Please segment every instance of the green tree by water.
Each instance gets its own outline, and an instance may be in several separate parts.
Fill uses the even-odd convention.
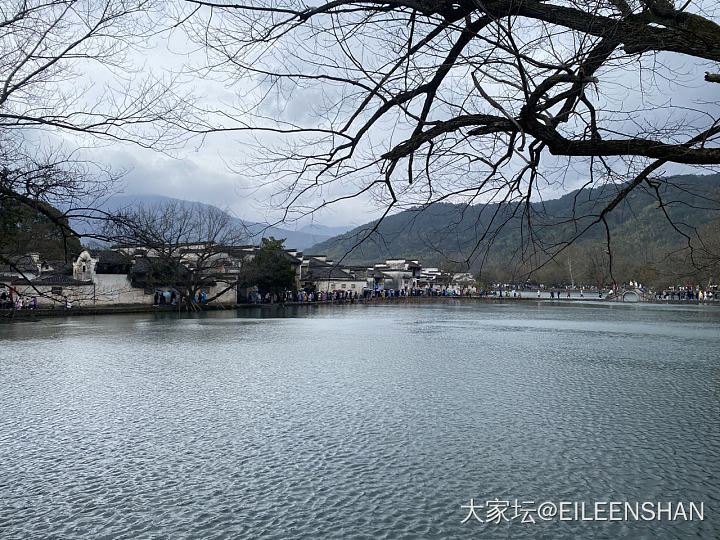
[[[32,252],[38,252],[44,259],[68,262],[81,251],[82,247],[77,237],[66,233],[70,230],[67,221],[60,211],[46,203],[40,201],[36,201],[37,208],[5,198],[0,198],[0,254],[7,255],[22,255]],[[57,227],[57,222],[63,223],[65,228]]]
[[[245,281],[249,286],[256,285],[261,293],[278,293],[296,288],[296,272],[290,263],[284,250],[284,239],[276,239],[271,236],[267,238],[262,238],[262,243],[254,258],[248,265]]]

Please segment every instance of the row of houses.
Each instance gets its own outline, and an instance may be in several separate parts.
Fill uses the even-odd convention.
[[[7,297],[10,289],[17,295],[29,298],[35,296],[39,305],[55,304],[71,297],[73,305],[127,305],[152,303],[156,292],[171,289],[170,285],[163,287],[147,279],[154,260],[160,259],[161,253],[138,246],[124,246],[119,248],[82,251],[70,266],[60,261],[45,261],[36,253],[13,258],[10,264],[0,265],[0,293],[5,288]],[[336,291],[345,290],[360,295],[369,290],[398,290],[450,288],[472,290],[474,279],[470,274],[446,274],[435,268],[423,268],[418,260],[394,259],[371,265],[340,265],[323,255],[307,255],[298,250],[286,249],[281,252],[295,272],[295,290],[316,291]],[[254,287],[238,286],[238,277],[247,263],[253,259],[260,247],[251,245],[218,247],[208,250],[208,244],[199,243],[173,248],[180,251],[179,257],[188,272],[198,272],[213,276],[203,287],[203,293],[221,303],[246,302]]]

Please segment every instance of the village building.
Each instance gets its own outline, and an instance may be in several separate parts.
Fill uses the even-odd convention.
[[[453,289],[473,293],[477,292],[475,285],[476,281],[475,277],[470,272],[466,272],[462,273],[456,273],[452,274],[451,280],[449,286]]]
[[[418,287],[418,279],[420,278],[422,268],[417,260],[399,259],[393,259],[374,265],[372,270],[373,278],[373,288],[378,289],[406,290]]]
[[[73,278],[93,283],[94,290],[91,303],[95,305],[124,304],[152,304],[156,293],[171,292],[175,289],[172,283],[157,283],[151,275],[154,264],[159,264],[163,261],[158,251],[137,246],[125,246],[117,248],[94,251],[86,250],[81,253],[73,265]],[[201,292],[221,303],[233,303],[237,302],[236,275],[243,261],[252,257],[252,246],[238,246],[215,252],[211,255],[213,264],[207,264],[204,271],[213,272],[211,276],[204,280]],[[178,248],[178,256],[182,262],[180,271],[186,273],[193,272],[201,254],[202,246],[198,244],[188,244]],[[89,303],[84,300],[77,302],[82,305]]]
[[[3,254],[0,264],[0,276],[9,277],[20,277],[30,280],[56,273],[62,269],[64,265],[64,261],[50,261],[41,257],[39,253],[32,252],[21,255],[11,255]]]
[[[325,255],[310,255],[305,258],[301,266],[301,289],[328,292],[345,290],[362,294],[367,285],[367,277],[362,270],[356,270],[335,264],[332,260],[328,260]]]
[[[135,261],[126,253],[119,250],[105,249],[101,250],[83,250],[73,264],[73,279],[92,283],[94,290],[90,304],[96,305],[121,304],[143,304],[148,303],[148,297],[144,290],[132,286],[132,272]],[[77,303],[82,305],[87,303],[76,298]]]
[[[28,301],[34,297],[38,306],[48,306],[60,304],[64,304],[67,296],[71,295],[80,298],[91,298],[93,289],[91,282],[66,275],[64,261],[49,261],[44,259],[37,253],[30,253],[23,255],[4,255],[3,259],[8,262],[0,265],[0,294],[4,293],[8,302],[12,292],[12,298],[23,298]]]
[[[104,249],[84,249],[71,265],[55,264],[43,261],[35,253],[13,260],[14,274],[10,276],[10,268],[0,268],[1,283],[11,286],[16,294],[28,297],[38,295],[38,305],[61,304],[69,296],[74,306],[107,305],[149,305],[157,301],[157,295],[173,291],[173,283],[160,283],[157,273],[163,262],[162,247],[154,248],[127,245]],[[306,255],[295,249],[286,249],[281,253],[295,271],[295,290],[323,292],[346,291],[363,295],[367,292],[383,290],[404,291],[421,288],[440,288],[442,273],[437,268],[423,269],[417,260],[405,259],[392,259],[373,265],[341,265],[322,255]],[[175,280],[199,271],[203,280],[194,280],[202,285],[200,292],[220,303],[232,304],[250,301],[257,290],[256,286],[243,280],[243,267],[253,260],[260,247],[252,245],[222,246],[197,243],[175,246],[170,254],[172,260],[181,262],[180,277],[175,269]],[[471,274],[455,274],[453,281],[456,286],[467,289],[472,279]]]

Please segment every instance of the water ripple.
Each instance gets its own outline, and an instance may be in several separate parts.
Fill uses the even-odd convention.
[[[289,310],[280,318],[248,318],[246,314],[222,313],[183,318],[163,314],[72,319],[0,326],[0,538],[308,538],[628,538],[718,538],[720,427],[720,311],[484,304],[476,306],[363,306]],[[540,501],[704,501],[707,519],[701,522],[552,522],[536,524],[462,525],[462,504],[496,497]]]

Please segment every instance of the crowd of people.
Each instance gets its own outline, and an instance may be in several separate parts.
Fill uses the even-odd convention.
[[[711,287],[704,290],[699,287],[683,286],[676,289],[675,287],[654,292],[654,297],[659,300],[668,300],[673,301],[677,300],[692,301],[710,301],[720,299],[720,293],[717,286]]]
[[[176,291],[162,290],[156,290],[153,297],[153,306],[170,305],[176,305],[179,301],[180,296]]]
[[[361,291],[344,289],[338,289],[330,291],[315,291],[311,290],[287,291],[280,293],[263,293],[259,291],[251,291],[248,296],[248,302],[256,304],[269,304],[287,302],[305,303],[310,302],[345,301],[355,301],[361,299],[386,298],[396,298],[412,296],[470,296],[472,291],[447,288],[432,288],[372,289],[366,288]]]
[[[0,308],[5,309],[18,310],[28,309],[33,310],[38,308],[38,300],[36,295],[20,295],[15,288],[8,288],[10,289],[0,291]],[[67,309],[72,309],[72,299],[68,296],[63,296],[61,304]]]
[[[12,289],[5,291],[0,292],[0,307],[7,309],[13,309],[17,310],[28,309],[33,309],[37,308],[37,296],[24,297]]]
[[[462,296],[518,298],[536,296],[541,299],[543,290],[552,299],[571,298],[571,292],[578,293],[580,298],[585,298],[586,291],[592,298],[596,292],[600,299],[606,297],[602,289],[593,288],[589,291],[583,287],[573,289],[569,288],[531,288],[526,286],[508,287],[498,284],[493,290],[457,289],[451,287],[386,289],[381,288],[357,290],[339,289],[328,291],[302,290],[277,293],[250,291],[247,301],[254,304],[272,304],[288,302],[302,303],[315,302],[342,301],[353,302],[360,299],[380,299],[413,296],[453,297]],[[717,285],[708,286],[704,289],[699,286],[686,285],[670,287],[660,290],[647,289],[637,282],[631,281],[621,285],[622,289],[633,288],[640,289],[660,301],[707,301],[720,300],[720,292]],[[37,296],[23,296],[12,288],[0,290],[0,308],[14,310],[35,309],[39,306]],[[157,289],[153,295],[153,306],[175,306],[182,302],[182,297],[178,291]],[[207,303],[207,293],[202,292],[195,295],[194,302],[198,304]],[[70,297],[64,295],[60,304],[70,310],[73,304]],[[608,288],[608,292],[616,291],[619,287],[615,285]]]
[[[183,298],[179,291],[173,289],[169,290],[157,289],[153,296],[153,305],[156,306],[177,305],[184,302]],[[196,304],[205,303],[207,300],[207,292],[202,292],[196,294],[193,298],[193,302]]]
[[[718,285],[709,285],[704,288],[699,285],[694,286],[688,283],[682,285],[672,286],[660,289],[649,288],[638,282],[630,280],[629,283],[623,283],[623,288],[637,288],[652,295],[656,300],[673,301],[711,301],[720,299],[720,291],[718,291]]]

